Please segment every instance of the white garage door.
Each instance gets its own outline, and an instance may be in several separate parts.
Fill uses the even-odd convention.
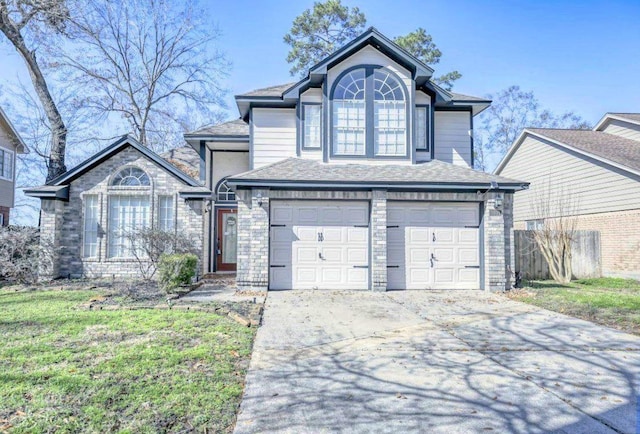
[[[479,207],[478,203],[406,202],[389,202],[387,218],[387,239],[388,289],[476,289],[480,288],[479,221]]]
[[[271,201],[270,256],[270,289],[368,289],[369,261],[368,247],[369,243],[369,206],[367,202],[327,201]]]

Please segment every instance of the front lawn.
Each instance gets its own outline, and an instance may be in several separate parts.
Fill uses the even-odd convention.
[[[551,310],[577,317],[635,334],[640,334],[640,282],[632,279],[605,278],[575,280],[570,285],[560,285],[550,281],[534,281],[524,282],[524,289],[511,292],[510,297],[515,299]]]
[[[80,307],[101,294],[102,289],[19,291],[0,289],[0,431],[32,433],[36,432],[226,432],[231,431],[242,393],[244,379],[250,356],[255,329],[244,327],[225,316],[203,312],[150,309],[134,310],[88,310]]]

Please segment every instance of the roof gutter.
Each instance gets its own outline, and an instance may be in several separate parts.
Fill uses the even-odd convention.
[[[264,187],[290,189],[295,188],[330,188],[339,190],[350,189],[372,189],[381,188],[389,190],[395,190],[444,191],[474,190],[478,189],[502,191],[518,191],[528,189],[530,183],[499,183],[498,189],[492,188],[492,182],[472,183],[436,183],[438,182],[424,183],[390,182],[344,182],[338,183],[334,181],[314,181],[310,182],[300,181],[265,180],[255,179],[239,179],[229,178],[226,183],[232,188],[241,188]]]

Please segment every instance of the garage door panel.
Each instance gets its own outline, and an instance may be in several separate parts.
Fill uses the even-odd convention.
[[[455,236],[456,230],[452,228],[435,228],[431,231],[433,235],[432,240],[433,243],[442,244],[453,244],[455,241]]]
[[[479,265],[479,253],[477,249],[469,248],[471,249],[461,248],[458,251],[458,260],[459,264],[464,265],[472,265],[474,266]]]
[[[290,225],[293,220],[293,209],[290,207],[280,207],[273,209],[271,219],[272,224],[285,224],[289,223]]]
[[[274,289],[310,289],[315,288],[338,289],[368,289],[368,268],[353,268],[369,265],[369,230],[366,226],[369,218],[369,206],[367,202],[313,201],[275,201],[271,202],[271,215],[270,264],[286,267],[270,267],[270,287]]]
[[[293,261],[304,264],[313,264],[317,263],[319,259],[318,255],[317,248],[313,247],[298,247],[294,249]]]
[[[349,264],[358,265],[367,265],[368,251],[366,248],[350,247],[346,247],[346,256],[347,256],[346,260]]]
[[[477,245],[479,240],[479,229],[460,229],[458,233],[458,242],[460,243]]]
[[[431,288],[435,289],[464,288],[479,288],[479,276],[480,255],[479,236],[479,207],[478,203],[390,202],[388,206],[388,225],[399,225],[397,229],[389,228],[387,234],[387,264],[399,268],[388,268],[387,272],[389,288],[398,289],[406,288],[410,289]],[[435,259],[432,268],[430,260],[432,253]]]
[[[410,227],[406,229],[408,240],[412,243],[428,243],[430,239],[430,232],[429,228],[414,227]]]

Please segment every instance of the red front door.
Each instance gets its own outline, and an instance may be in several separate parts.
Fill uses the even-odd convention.
[[[217,212],[217,234],[216,271],[236,271],[237,253],[237,209],[219,209]]]

